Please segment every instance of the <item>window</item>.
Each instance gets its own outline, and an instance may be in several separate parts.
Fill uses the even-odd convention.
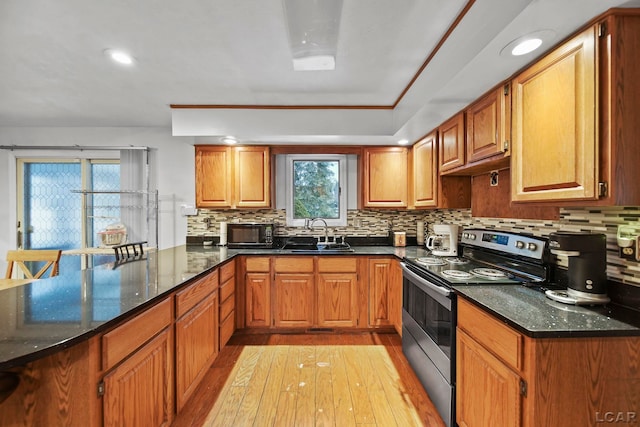
[[[304,226],[305,218],[324,218],[329,226],[347,226],[347,176],[346,169],[347,157],[343,155],[288,155],[287,160],[286,174],[287,188],[286,213],[288,226]]]

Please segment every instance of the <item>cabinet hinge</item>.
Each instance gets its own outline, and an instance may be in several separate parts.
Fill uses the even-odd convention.
[[[598,185],[598,197],[602,198],[607,197],[608,193],[608,186],[607,182],[599,182]]]
[[[522,379],[520,379],[520,395],[524,397],[528,396],[527,395],[527,382]]]
[[[599,24],[598,31],[598,37],[604,37],[607,33],[607,27],[606,22],[603,22]]]
[[[509,141],[507,140],[503,142],[503,152],[507,152],[509,149]]]
[[[104,381],[100,381],[102,382],[98,383],[97,391],[98,393],[98,397],[104,396],[105,392],[105,386]]]
[[[503,92],[504,96],[505,96],[509,95],[510,87],[509,83],[508,83],[503,86]]]

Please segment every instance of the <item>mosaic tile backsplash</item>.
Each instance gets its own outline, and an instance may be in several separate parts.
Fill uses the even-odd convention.
[[[461,228],[467,227],[486,228],[507,231],[530,233],[537,236],[546,236],[555,231],[587,231],[607,234],[607,274],[609,279],[640,287],[640,262],[620,258],[616,240],[617,226],[640,221],[640,207],[608,207],[606,208],[586,208],[560,209],[560,220],[554,221],[472,217],[470,210],[399,211],[389,210],[348,210],[348,227],[331,227],[331,234],[339,236],[377,237],[388,236],[389,231],[405,231],[408,237],[416,236],[417,221],[425,221],[425,234],[430,234],[434,223],[458,224]],[[219,236],[219,222],[273,222],[277,225],[276,236],[307,235],[321,235],[319,230],[308,230],[298,227],[286,227],[286,216],[284,210],[212,210],[200,209],[197,216],[188,217],[188,236]],[[211,226],[207,228],[206,217],[210,222]]]

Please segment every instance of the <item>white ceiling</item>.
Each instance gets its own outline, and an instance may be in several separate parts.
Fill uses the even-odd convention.
[[[535,53],[516,58],[500,56],[500,50],[510,41],[536,30],[554,30],[555,37],[547,41],[546,49],[610,7],[640,7],[640,0],[476,0],[406,94],[399,97],[468,2],[464,0],[344,0],[335,71],[293,72],[282,0],[123,0],[101,1],[73,0],[0,0],[0,126],[128,127],[145,126],[172,127],[173,134],[198,136],[197,141],[218,143],[220,135],[235,135],[244,143],[390,144],[404,137],[413,142],[533,59]],[[262,109],[251,108],[171,109],[170,104],[199,104],[261,106],[382,106],[386,109]],[[136,58],[135,66],[123,67],[110,62],[102,52],[109,47],[129,50]]]

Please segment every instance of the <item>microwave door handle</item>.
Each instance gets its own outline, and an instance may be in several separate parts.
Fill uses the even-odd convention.
[[[403,274],[411,278],[414,282],[422,287],[435,292],[449,299],[453,293],[451,289],[436,285],[426,280],[406,267],[406,263],[401,263]]]

